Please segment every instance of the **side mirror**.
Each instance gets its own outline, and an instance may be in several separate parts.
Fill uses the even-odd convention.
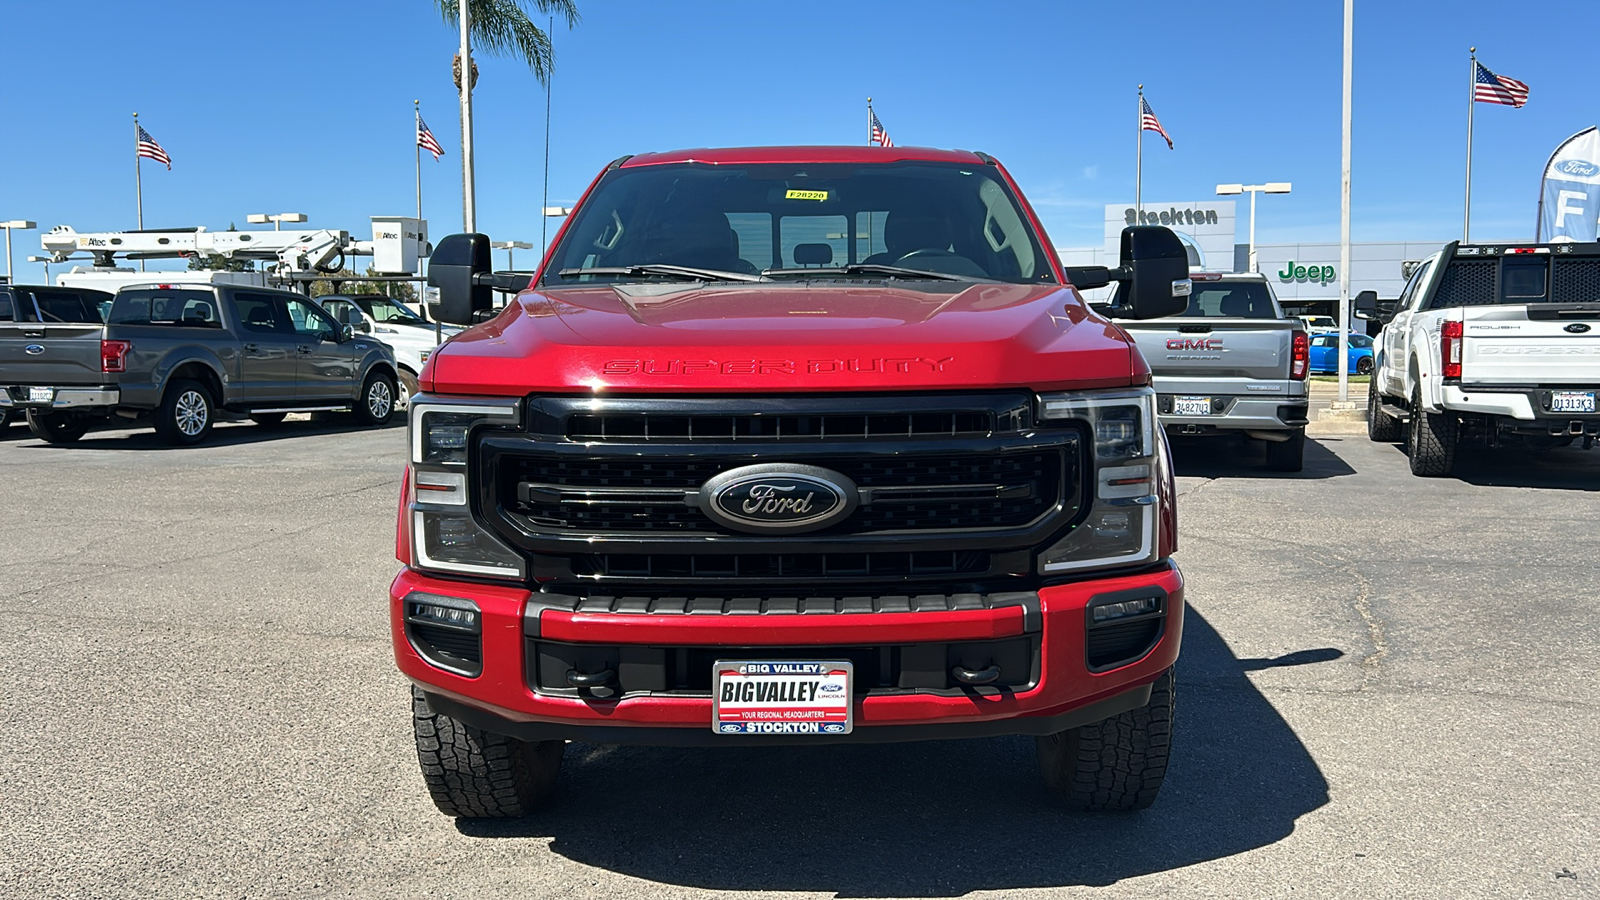
[[[1124,229],[1121,236],[1120,254],[1121,266],[1109,275],[1121,283],[1119,316],[1136,319],[1151,319],[1181,314],[1187,310],[1192,287],[1189,277],[1189,261],[1187,251],[1174,232],[1164,226],[1131,226]]]
[[[373,329],[371,323],[364,318],[359,320],[359,321],[352,323],[354,328],[358,331],[363,333],[370,334]]]
[[[1112,277],[1110,270],[1103,266],[1083,266],[1079,267],[1062,267],[1068,280],[1073,286],[1081,290],[1103,287],[1111,283]]]
[[[1377,302],[1377,292],[1372,290],[1366,290],[1358,293],[1352,300],[1352,315],[1357,319],[1370,320],[1376,318]]]
[[[340,327],[337,339],[337,343],[347,343],[354,339],[355,330],[353,326],[346,324]]]
[[[476,311],[490,309],[492,305],[492,288],[486,277],[492,274],[489,237],[479,233],[449,235],[441,240],[429,259],[428,284],[438,289],[438,300],[427,303],[431,319],[454,325],[471,325]]]

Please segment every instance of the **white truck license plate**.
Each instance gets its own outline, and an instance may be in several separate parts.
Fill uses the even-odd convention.
[[[1595,392],[1565,391],[1553,391],[1551,398],[1551,408],[1553,412],[1576,413],[1592,413],[1596,411]]]
[[[1174,397],[1174,415],[1184,415],[1207,416],[1211,414],[1211,397]]]
[[[29,387],[29,402],[34,403],[52,403],[54,398],[54,389],[50,387]]]
[[[713,731],[722,734],[844,734],[852,732],[852,663],[845,661],[716,661],[713,674]]]

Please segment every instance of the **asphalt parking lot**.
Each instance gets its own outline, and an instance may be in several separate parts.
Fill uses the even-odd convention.
[[[1273,475],[1233,444],[1180,444],[1181,560],[1191,605],[1180,672],[1175,762],[1156,807],[1128,817],[1079,817],[1053,808],[1039,788],[1028,739],[815,748],[668,750],[570,745],[558,801],[530,820],[458,826],[432,809],[416,771],[405,684],[390,660],[386,607],[404,430],[292,422],[279,429],[224,424],[202,448],[165,449],[148,430],[95,432],[73,446],[46,446],[17,426],[1,435],[0,604],[11,646],[0,662],[0,894],[18,897],[683,897],[707,895],[1181,897],[1600,897],[1600,688],[1595,514],[1600,452],[1560,451],[1541,458],[1476,455],[1454,479],[1414,479],[1398,449],[1356,436],[1319,438],[1300,476]]]

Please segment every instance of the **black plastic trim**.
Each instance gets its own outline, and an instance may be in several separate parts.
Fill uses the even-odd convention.
[[[704,727],[675,728],[518,721],[428,691],[428,685],[421,685],[431,710],[487,732],[527,741],[568,740],[587,743],[644,746],[724,747],[739,746],[810,745],[845,743],[887,743],[1019,735],[1041,736],[1057,733],[1106,719],[1148,704],[1153,685],[1147,684],[1054,717],[1016,717],[993,720],[944,722],[917,725],[879,726],[859,724],[847,735],[721,735],[711,730],[709,716]]]
[[[1170,607],[1170,593],[1161,587],[1153,584],[1124,590],[1095,594],[1087,602],[1084,609],[1086,635],[1093,630],[1159,619],[1160,626],[1146,645],[1136,654],[1099,666],[1090,663],[1088,657],[1089,642],[1085,640],[1085,664],[1090,672],[1100,673],[1127,666],[1147,657],[1165,636],[1165,628]],[[1097,606],[1129,600],[1153,597],[1160,599],[1160,608],[1155,612],[1117,619],[1096,625],[1092,617],[1093,609]]]

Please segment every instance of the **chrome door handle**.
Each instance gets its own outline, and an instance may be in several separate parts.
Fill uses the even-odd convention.
[[[248,352],[258,352],[260,348],[259,344],[253,343],[248,343],[243,345],[243,349]]]

